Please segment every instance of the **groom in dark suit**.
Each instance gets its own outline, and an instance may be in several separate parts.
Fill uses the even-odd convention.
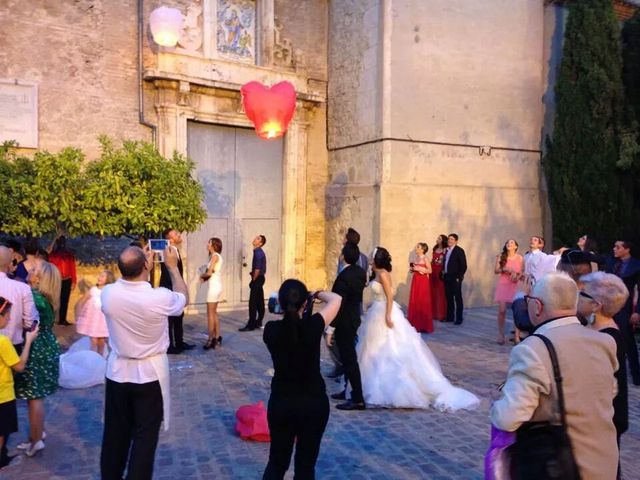
[[[463,279],[467,269],[466,255],[463,249],[457,245],[458,236],[455,232],[448,235],[448,247],[445,256],[443,268],[443,278],[445,286],[445,293],[447,304],[447,322],[453,322],[455,317],[454,325],[460,325],[463,321],[463,302],[461,289]]]
[[[343,298],[339,312],[327,331],[327,344],[331,346],[334,336],[343,365],[346,382],[350,383],[352,389],[351,394],[351,399],[336,406],[340,410],[362,410],[366,409],[363,397],[360,371],[355,348],[357,331],[361,323],[360,312],[364,288],[366,284],[366,272],[357,265],[360,254],[358,246],[348,243],[343,247],[342,254],[346,265],[335,280],[332,290]],[[346,399],[346,390],[340,393],[331,396],[335,399]]]

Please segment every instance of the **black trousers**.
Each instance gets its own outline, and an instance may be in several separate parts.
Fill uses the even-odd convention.
[[[168,326],[169,332],[170,346],[175,347],[180,347],[184,343],[183,336],[183,322],[184,314],[177,316],[168,316]]]
[[[100,462],[102,480],[123,480],[124,470],[128,463],[126,480],[152,480],[155,452],[158,441],[159,431],[163,416],[163,404],[159,381],[141,384],[115,382],[107,378],[106,383],[104,429]]]
[[[344,371],[345,381],[350,383],[352,391],[351,394],[351,400],[354,402],[363,402],[362,385],[361,378],[355,345],[358,326],[350,325],[345,326],[339,325],[335,332],[335,342],[338,347]]]
[[[254,327],[262,324],[265,313],[264,294],[263,288],[265,281],[264,275],[260,275],[254,280],[249,283],[250,290],[249,303],[249,326]]]
[[[448,274],[444,274],[445,295],[447,304],[447,321],[450,322],[454,321],[454,311],[455,313],[455,323],[462,323],[463,319],[463,302],[461,290],[462,280],[455,276]]]
[[[67,314],[70,296],[71,292],[72,282],[71,278],[61,280],[60,302],[59,315],[59,324],[67,324]]]
[[[269,400],[267,415],[271,438],[269,460],[263,476],[263,480],[282,480],[289,467],[294,444],[296,444],[294,480],[313,480],[315,476],[315,466],[319,451],[322,437],[328,421],[330,408],[327,396],[323,393],[315,396],[298,396],[284,397],[272,395]]]
[[[613,317],[620,330],[626,349],[627,359],[631,375],[634,383],[640,383],[640,365],[637,345],[633,329],[630,323],[630,314],[626,312],[622,312]]]

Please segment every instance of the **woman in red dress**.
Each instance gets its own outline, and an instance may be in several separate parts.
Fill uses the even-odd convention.
[[[413,274],[412,278],[410,296],[408,310],[408,320],[418,332],[429,333],[433,333],[433,322],[431,302],[431,287],[429,277],[431,270],[431,266],[426,256],[429,246],[425,243],[418,243],[415,248],[416,257],[415,262],[410,264],[410,270]]]
[[[443,234],[439,235],[433,250],[433,254],[431,263],[432,271],[430,278],[433,319],[441,321],[445,321],[447,312],[444,283],[441,277],[441,273],[443,269],[444,258],[447,245],[447,236]]]

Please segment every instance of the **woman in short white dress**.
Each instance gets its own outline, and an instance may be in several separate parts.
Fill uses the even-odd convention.
[[[213,237],[208,242],[207,247],[210,258],[206,272],[201,275],[201,281],[208,281],[207,302],[208,334],[208,339],[206,343],[203,347],[206,350],[211,349],[215,349],[217,345],[222,344],[222,336],[220,336],[219,319],[217,311],[217,307],[222,295],[222,281],[221,272],[223,264],[223,260],[221,256],[222,246],[222,242],[218,237]]]

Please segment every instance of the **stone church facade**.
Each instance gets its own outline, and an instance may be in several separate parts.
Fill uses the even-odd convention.
[[[365,253],[377,245],[388,247],[394,259],[394,278],[401,302],[407,299],[410,279],[407,267],[414,244],[424,240],[431,246],[439,233],[457,232],[470,262],[464,292],[470,306],[492,303],[494,258],[507,238],[517,238],[524,253],[530,236],[550,228],[540,168],[541,144],[551,119],[554,66],[557,62],[563,11],[562,3],[539,0],[181,0],[4,0],[1,4],[0,86],[12,82],[38,86],[38,148],[54,151],[70,145],[82,148],[91,157],[98,156],[98,134],[155,141],[163,154],[180,151],[196,160],[198,178],[204,183],[209,217],[202,229],[186,236],[187,274],[194,298],[201,302],[196,270],[205,260],[205,241],[212,236],[224,238],[226,301],[231,306],[246,300],[246,277],[252,236],[268,231],[269,291],[287,277],[303,278],[312,289],[331,286],[344,230],[351,225],[361,233]],[[287,79],[297,91],[297,112],[283,140],[267,143],[257,139],[242,109],[239,88],[253,79],[270,85]],[[185,18],[185,28],[176,48],[158,47],[149,33],[149,13],[160,5],[179,8]],[[633,10],[635,2],[616,2]]]

